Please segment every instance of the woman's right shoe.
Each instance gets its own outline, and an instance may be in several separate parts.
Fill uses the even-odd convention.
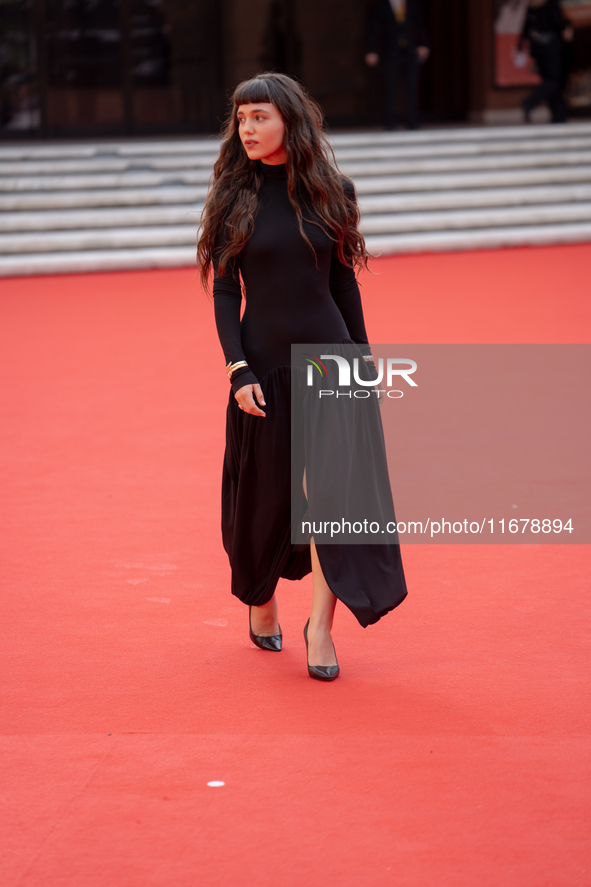
[[[307,633],[309,622],[309,618],[304,628],[304,637],[306,646],[308,674],[312,678],[323,681],[332,681],[338,677],[340,670],[337,660],[337,666],[311,666],[308,661],[308,642]],[[335,660],[336,658],[336,651],[333,643],[333,650],[335,650]]]
[[[270,636],[258,636],[253,633],[251,625],[251,606],[249,606],[249,639],[259,648],[265,650],[277,652],[281,651],[282,647],[282,633]]]

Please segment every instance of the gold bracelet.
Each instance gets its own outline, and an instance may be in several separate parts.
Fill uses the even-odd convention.
[[[237,362],[233,364],[229,363],[226,367],[227,375],[231,379],[233,373],[238,369],[249,366],[245,360]]]

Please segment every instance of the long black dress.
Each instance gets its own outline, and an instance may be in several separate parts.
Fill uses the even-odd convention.
[[[213,292],[217,330],[227,363],[246,360],[249,366],[234,372],[227,411],[226,444],[222,481],[222,537],[232,570],[232,593],[246,604],[259,606],[271,600],[279,578],[300,579],[311,571],[310,546],[291,544],[290,386],[291,343],[358,343],[363,353],[370,353],[355,270],[337,260],[333,242],[317,225],[304,221],[304,229],[316,252],[316,259],[299,231],[296,216],[287,193],[287,165],[267,165],[258,160],[264,179],[253,233],[240,255],[229,263],[223,276],[219,276],[216,256]],[[336,597],[346,604],[364,628],[401,603],[407,593],[398,545],[316,545],[324,576]],[[266,419],[241,412],[233,394],[242,387],[259,382],[266,400]],[[246,289],[246,306],[242,320],[239,269]],[[307,204],[302,210],[305,220],[313,212]]]

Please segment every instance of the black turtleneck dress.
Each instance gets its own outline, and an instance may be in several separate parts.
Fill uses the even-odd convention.
[[[370,354],[355,271],[338,260],[333,242],[317,225],[304,221],[303,227],[314,248],[317,260],[299,230],[296,215],[288,196],[286,164],[270,165],[258,161],[264,178],[254,230],[242,252],[230,262],[220,277],[216,259],[213,290],[216,324],[226,363],[247,360],[248,366],[234,372],[227,412],[226,443],[222,479],[222,537],[232,570],[232,593],[246,604],[259,606],[271,600],[279,578],[300,579],[311,571],[310,546],[291,544],[290,378],[291,343],[357,343],[363,353]],[[318,556],[327,582],[336,597],[348,606],[363,627],[373,623],[402,602],[407,593],[398,545],[317,545]],[[266,400],[266,418],[251,415],[240,410],[233,394],[242,387],[259,382]],[[241,320],[241,272],[246,294],[246,306]],[[305,221],[312,211],[307,205],[301,209]]]

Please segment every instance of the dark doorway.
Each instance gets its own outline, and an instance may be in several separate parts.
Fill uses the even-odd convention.
[[[431,56],[424,67],[421,89],[421,100],[423,119],[427,122],[458,122],[466,119],[468,111],[468,58],[469,52],[467,22],[467,5],[469,0],[421,0],[427,23],[431,46]]]
[[[7,134],[18,136],[24,133],[37,131],[41,125],[40,82],[39,84],[35,12],[33,5],[27,0],[6,0],[0,6],[0,130]]]
[[[2,130],[5,135],[21,135],[27,132],[48,135],[122,134],[175,131],[206,131],[217,127],[217,116],[224,100],[221,5],[218,0],[33,0],[8,0],[0,5],[0,72],[2,76]]]
[[[423,123],[461,122],[466,119],[468,112],[468,38],[466,9],[468,0],[418,0],[428,33],[431,53],[427,61],[420,69],[420,118]],[[366,71],[365,103],[368,123],[379,124],[383,122],[383,77],[379,66]],[[398,101],[399,112],[404,108],[404,87],[400,82]],[[369,0],[366,4],[367,16],[376,0]]]
[[[0,15],[1,132],[4,137],[30,135],[58,136],[218,132],[226,110],[228,92],[236,83],[263,70],[280,70],[299,77],[324,109],[331,127],[381,126],[383,78],[379,69],[369,69],[364,62],[367,17],[374,0],[225,0],[1,0]],[[421,0],[431,39],[431,56],[421,71],[421,116],[423,123],[452,122],[466,119],[467,65],[466,0]]]

